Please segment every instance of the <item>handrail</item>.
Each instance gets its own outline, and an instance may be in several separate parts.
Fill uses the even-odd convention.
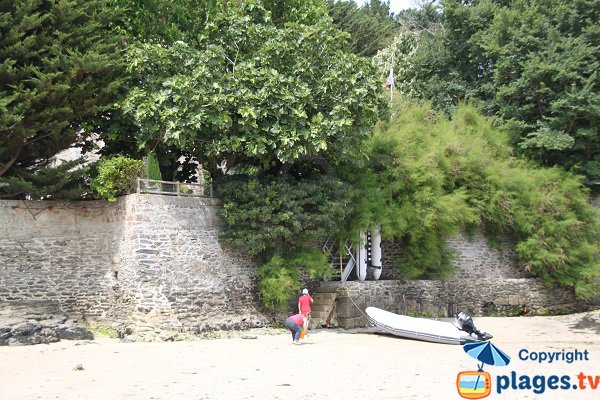
[[[351,244],[345,241],[338,253],[340,265],[340,278],[342,283],[346,282],[348,278],[353,270],[356,263],[356,259],[354,254],[354,250]],[[322,247],[322,252],[328,255],[332,261],[335,257],[333,253],[335,242],[334,238],[330,235],[325,241]],[[343,265],[343,258],[347,256],[349,257],[349,259],[344,268]],[[345,251],[345,255],[341,254]]]
[[[157,194],[176,196],[201,197],[213,197],[212,185],[208,187],[208,196],[205,192],[205,187],[203,184],[169,181],[146,179],[140,178],[138,177],[136,181],[136,193]],[[176,189],[174,190],[164,190],[166,186]]]
[[[330,235],[325,241],[325,242],[322,247],[322,251],[327,253],[331,257],[333,257],[332,250],[334,245],[334,241],[332,237]]]

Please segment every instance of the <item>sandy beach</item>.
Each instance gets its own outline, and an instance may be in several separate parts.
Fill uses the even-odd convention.
[[[463,351],[462,346],[437,344],[403,339],[375,333],[370,329],[361,331],[313,330],[300,347],[291,344],[291,334],[283,330],[261,330],[230,334],[231,338],[209,339],[182,342],[124,343],[117,339],[99,338],[92,341],[63,341],[48,345],[0,348],[0,356],[4,369],[0,377],[0,400],[57,399],[162,399],[177,400],[196,399],[461,399],[456,387],[457,373],[477,369],[477,362]],[[492,342],[511,357],[511,363],[504,367],[487,366],[483,369],[491,374],[491,399],[538,399],[561,400],[600,399],[600,310],[590,313],[551,317],[475,318],[476,327],[494,334]],[[530,360],[542,354],[555,353],[553,363]],[[553,376],[568,376],[568,383],[549,379]],[[580,354],[579,359],[568,363],[568,354]],[[578,385],[581,372],[585,390]]]

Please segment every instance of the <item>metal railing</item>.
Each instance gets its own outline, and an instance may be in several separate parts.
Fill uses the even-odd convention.
[[[340,279],[342,283],[346,282],[350,274],[353,270],[356,264],[356,259],[354,253],[354,249],[351,243],[347,241],[343,244],[343,248],[344,254],[338,249],[336,249],[336,240],[332,237],[328,237],[322,247],[322,251],[327,255],[329,255],[329,259],[333,261],[338,256],[340,264],[339,266],[340,270]],[[342,265],[344,257],[349,257],[348,261],[344,267]]]
[[[207,186],[195,183],[187,183],[167,181],[137,178],[136,187],[136,193],[159,194],[164,195],[198,197],[213,197],[212,186]]]

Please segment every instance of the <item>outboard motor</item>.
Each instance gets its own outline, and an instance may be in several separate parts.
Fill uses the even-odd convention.
[[[478,338],[480,340],[490,340],[493,336],[485,332],[478,331],[475,326],[472,317],[464,312],[460,311],[456,316],[456,322],[459,329],[465,331],[470,335],[474,333]]]

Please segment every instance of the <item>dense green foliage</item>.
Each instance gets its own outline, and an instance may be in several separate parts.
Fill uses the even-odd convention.
[[[474,232],[481,229],[492,241],[507,234],[514,238],[520,264],[526,271],[550,284],[558,283],[572,287],[581,299],[596,296],[600,279],[600,224],[580,179],[557,168],[540,168],[513,157],[508,135],[496,127],[472,106],[460,106],[450,121],[427,106],[414,106],[402,102],[395,110],[395,119],[380,124],[378,132],[366,148],[368,160],[361,164],[343,164],[333,170],[340,178],[315,178],[314,174],[299,180],[267,180],[257,177],[247,181],[236,179],[223,186],[223,217],[227,224],[222,240],[248,251],[266,264],[261,268],[261,292],[271,305],[280,304],[298,289],[300,272],[290,266],[293,260],[302,259],[297,253],[307,248],[318,249],[319,243],[328,236],[355,239],[358,233],[379,225],[384,238],[403,242],[404,254],[396,263],[405,278],[444,278],[452,273],[452,255],[447,246],[447,239],[460,231]]]
[[[413,107],[402,103],[402,111],[388,124],[381,124],[379,131],[370,143],[368,164],[360,169],[346,171],[347,179],[354,183],[356,192],[351,232],[356,232],[380,224],[382,235],[385,239],[402,240],[405,250],[404,258],[396,261],[405,278],[442,278],[452,273],[451,261],[452,255],[446,247],[446,240],[461,229],[476,226],[479,221],[478,211],[470,207],[467,201],[469,194],[467,189],[462,187],[450,188],[447,181],[459,171],[449,171],[449,141],[459,139],[441,125],[442,120],[426,107]]]
[[[588,185],[600,185],[600,68],[600,0],[549,0],[537,1],[513,0],[509,7],[499,7],[495,13],[492,23],[475,39],[494,62],[492,81],[496,92],[494,109],[510,127],[514,142],[529,156],[547,165],[560,165],[586,176]]]
[[[303,273],[308,278],[315,278],[322,279],[330,274],[331,267],[325,255],[316,249],[309,249],[286,258],[276,255],[258,269],[259,283],[259,288],[263,302],[268,307],[272,309],[285,310],[289,305],[290,299],[302,288],[300,279]]]
[[[345,50],[344,35],[323,17],[309,25],[303,21],[282,24],[272,18],[272,13],[257,2],[247,2],[238,8],[225,10],[210,21],[196,46],[179,41],[171,46],[143,43],[133,47],[129,54],[131,72],[139,83],[126,94],[120,111],[136,125],[135,141],[140,148],[162,149],[174,147],[194,157],[214,174],[219,172],[218,166],[226,159],[226,168],[253,166],[264,169],[274,168],[301,158],[323,157],[333,161],[348,160],[360,154],[360,144],[370,135],[374,123],[381,117],[386,105],[378,83],[374,78],[375,70],[369,61],[358,57]]]
[[[407,277],[422,276],[429,277],[443,275],[448,271],[448,255],[444,240],[459,229],[471,231],[479,226],[491,237],[508,233],[516,238],[519,261],[526,270],[550,283],[558,283],[573,287],[580,298],[590,298],[597,293],[600,276],[600,223],[580,179],[557,168],[549,169],[535,167],[512,157],[507,135],[497,128],[473,107],[460,107],[452,120],[437,116],[429,107],[412,107],[404,103],[396,117],[389,125],[383,124],[381,132],[372,140],[369,165],[356,178],[355,182],[360,188],[362,201],[356,206],[354,220],[358,229],[369,224],[380,223],[384,237],[403,239],[407,247],[406,254],[399,266]]]
[[[274,254],[284,255],[291,254],[303,248],[314,244],[339,230],[341,224],[347,216],[349,204],[349,186],[336,179],[323,176],[318,178],[297,180],[291,179],[250,178],[249,180],[235,179],[219,184],[224,204],[221,214],[227,225],[221,236],[224,241],[243,249],[249,253],[267,259]]]
[[[398,30],[398,25],[394,20],[390,12],[389,2],[385,2],[380,0],[374,0],[360,7],[352,0],[325,0],[328,12],[336,26],[342,31],[347,32],[351,35],[350,44],[353,52],[358,55],[370,57],[374,55],[380,50],[390,45],[395,34]]]
[[[403,96],[432,101],[434,107],[450,115],[460,101],[477,101],[486,113],[498,117],[497,121],[510,128],[512,144],[518,152],[547,166],[558,165],[586,177],[585,185],[598,189],[600,184],[600,134],[598,126],[600,103],[600,77],[598,73],[600,48],[599,14],[600,0],[484,0],[472,2],[445,0],[438,6],[427,6],[418,11],[402,12],[396,19],[403,29],[392,45],[380,52],[375,58],[379,65],[381,80],[388,72],[392,58],[396,75],[396,88]]]
[[[117,26],[129,40],[146,42],[159,43],[163,45],[169,45],[179,40],[193,43],[198,40],[198,35],[202,34],[205,25],[211,14],[216,12],[218,0],[176,0],[172,1],[158,0],[106,0],[106,6],[111,8],[122,17],[116,22]]]
[[[143,161],[131,159],[123,156],[116,157],[102,160],[97,167],[98,171],[97,176],[92,180],[91,184],[93,188],[100,197],[110,201],[116,201],[116,197],[134,192],[136,178],[141,177],[144,167]]]
[[[336,235],[341,229],[350,209],[350,187],[337,179],[325,176],[297,180],[290,177],[274,179],[266,177],[243,178],[239,176],[218,184],[224,204],[220,214],[226,223],[226,227],[221,234],[221,240],[244,250],[263,263],[259,270],[261,296],[268,307],[281,308],[287,306],[288,301],[298,290],[301,284],[300,277],[313,278],[322,278],[331,274],[331,266],[325,256],[320,250],[320,243],[330,235]]]
[[[448,0],[439,5],[429,4],[418,10],[408,10],[399,14],[396,19],[402,28],[392,45],[378,53],[375,59],[379,66],[382,78],[387,75],[392,61],[396,77],[396,90],[405,97],[430,101],[437,110],[443,110],[449,117],[460,101],[479,98],[480,91],[485,83],[479,69],[479,64],[487,66],[487,62],[478,46],[470,41],[472,35],[485,27],[491,18],[487,1],[478,2],[477,6],[473,5],[463,5],[460,1]]]
[[[110,26],[117,16],[99,0],[74,0],[54,1],[46,0],[24,1],[0,0],[0,179],[14,187],[17,181],[20,188],[30,188],[28,192],[57,197],[74,197],[65,193],[66,185],[59,185],[61,193],[45,192],[38,190],[38,180],[33,178],[37,171],[42,175],[67,174],[57,180],[63,181],[72,172],[72,168],[63,167],[49,172],[51,158],[61,151],[82,142],[89,133],[89,120],[112,101],[123,72],[119,50],[120,37],[113,32]],[[15,198],[23,198],[24,192],[20,190],[13,193]],[[44,185],[45,190],[52,190],[55,185]]]
[[[77,159],[68,162],[64,162],[57,166],[52,165],[44,166],[40,166],[33,172],[26,169],[18,169],[18,173],[13,174],[0,178],[0,198],[17,198],[35,200],[76,200],[84,197],[89,198],[90,192],[87,184],[90,168],[83,165],[83,159]]]

